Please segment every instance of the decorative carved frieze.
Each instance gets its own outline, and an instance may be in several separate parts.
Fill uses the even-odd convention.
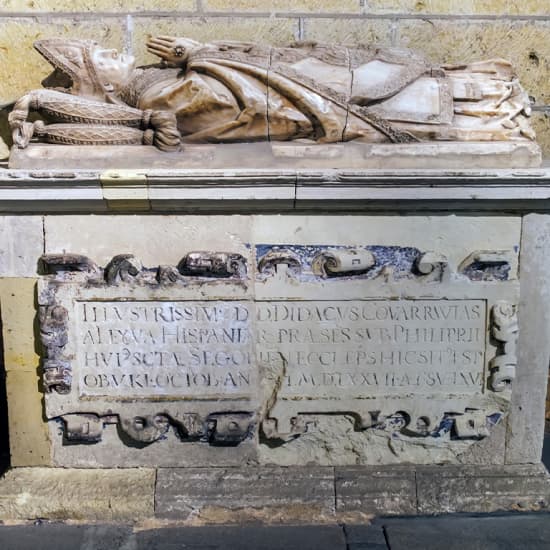
[[[503,274],[502,253],[473,253],[458,267],[442,253],[403,246],[275,245],[255,246],[256,269],[249,275],[246,257],[238,253],[199,251],[187,253],[178,264],[147,267],[131,254],[118,254],[103,269],[81,255],[47,255],[42,258],[45,274],[40,281],[39,303],[47,418],[59,419],[67,442],[101,443],[105,429],[130,448],[141,449],[159,442],[192,443],[202,448],[239,445],[260,439],[273,449],[316,431],[324,418],[352,418],[354,433],[414,444],[436,445],[485,438],[505,412],[515,368],[517,280]],[[490,276],[471,277],[482,265],[497,266]],[[516,260],[510,255],[507,266]]]
[[[95,263],[85,256],[73,254],[47,254],[42,256],[40,260],[45,274],[59,276],[68,273],[82,273],[86,279],[91,281],[96,285],[100,285],[102,278],[105,285],[123,285],[140,284],[147,285],[185,283],[186,281],[200,277],[210,279],[225,278],[245,279],[247,275],[247,265],[246,258],[239,254],[224,252],[190,252],[179,262],[178,266],[170,266],[162,265],[155,268],[145,268],[141,261],[132,254],[121,254],[113,257],[104,269],[99,268]]]
[[[122,433],[122,437],[130,440],[134,443],[145,446],[165,437],[171,426],[181,441],[199,441],[216,446],[234,446],[252,437],[255,426],[255,414],[251,412],[236,412],[214,412],[204,417],[197,414],[184,414],[177,417],[161,412],[154,414],[148,414],[128,416],[121,414],[112,414],[101,416],[95,414],[83,413],[66,414],[59,417],[63,424],[63,436],[69,441],[77,442],[94,443],[102,440],[104,426],[108,424],[115,424]]]
[[[493,337],[499,344],[499,350],[497,355],[490,362],[491,373],[490,386],[493,391],[500,392],[510,388],[511,383],[515,379],[517,362],[516,349],[519,326],[517,316],[516,307],[509,303],[501,301],[494,305],[492,311],[492,322],[491,333]]]
[[[43,351],[43,385],[46,392],[55,391],[63,394],[70,392],[72,379],[70,363],[64,355],[64,351],[68,341],[68,328],[69,314],[66,308],[60,305],[54,305],[50,306],[43,306],[39,308],[40,326],[40,334]]]

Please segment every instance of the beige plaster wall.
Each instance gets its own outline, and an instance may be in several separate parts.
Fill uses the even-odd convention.
[[[49,71],[48,64],[31,48],[34,40],[50,36],[92,37],[110,46],[131,50],[141,64],[154,61],[145,51],[144,42],[148,36],[159,34],[185,35],[200,40],[226,39],[250,40],[281,45],[298,39],[352,43],[376,42],[385,45],[411,47],[423,52],[434,62],[450,62],[505,57],[513,61],[521,80],[534,101],[534,124],[546,156],[550,156],[550,80],[547,73],[550,60],[550,13],[547,0],[524,0],[518,3],[507,0],[173,0],[113,0],[3,0],[0,4],[0,65],[3,69],[0,84],[0,105],[12,102],[27,90],[38,87]],[[6,126],[0,122],[0,132],[7,135]]]

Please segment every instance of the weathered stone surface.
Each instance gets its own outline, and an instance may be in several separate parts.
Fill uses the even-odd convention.
[[[524,88],[530,96],[534,97],[536,103],[542,105],[550,102],[550,85],[541,67],[547,66],[550,61],[550,26],[545,21],[476,21],[458,20],[454,21],[434,19],[435,20],[400,20],[398,45],[411,48],[424,53],[431,61],[449,64],[456,63],[463,63],[477,59],[501,57],[511,61]]]
[[[31,278],[2,278],[0,282],[0,305],[2,313],[2,322],[4,357],[4,365],[7,372],[6,385],[8,400],[8,413],[11,465],[16,466],[50,465],[50,445],[47,426],[43,418],[43,397],[39,390],[40,382],[38,375],[39,360],[35,339],[36,303],[36,280]],[[18,242],[14,234],[12,243]]]
[[[38,390],[40,386],[40,379],[35,371],[12,370],[7,372],[6,385],[8,404],[9,444],[10,448],[11,463],[12,467],[29,466],[47,466],[51,464],[50,454],[51,450],[47,424],[43,418],[43,399]]]
[[[51,66],[41,58],[39,54],[33,51],[32,44],[36,39],[48,37],[69,37],[88,38],[98,40],[106,45],[121,49],[124,43],[123,32],[125,25],[124,20],[110,19],[105,20],[51,19],[46,23],[41,23],[38,29],[35,19],[29,18],[10,18],[0,21],[0,62],[4,68],[13,67],[13,70],[6,70],[0,85],[0,104],[12,103],[25,92],[41,87],[41,81],[51,73]]]
[[[550,343],[547,337],[550,330],[550,314],[546,300],[550,294],[548,283],[548,274],[550,270],[550,216],[545,214],[528,214],[523,218],[522,229],[520,278],[521,282],[519,316],[520,326],[527,327],[520,334],[518,345],[518,362],[520,366],[511,405],[506,451],[506,464],[540,462],[543,444],[545,401],[548,376],[548,365],[550,361]]]
[[[41,468],[18,468],[9,471],[0,481],[0,519],[32,519],[36,518],[57,519],[78,519],[112,521],[120,520],[135,521],[153,516],[155,472],[150,469],[76,470]]]
[[[537,136],[537,142],[541,148],[542,156],[545,159],[550,157],[550,111],[546,112],[534,111],[531,120],[535,132]]]
[[[462,466],[418,467],[416,475],[417,483],[418,513],[423,514],[432,514],[462,512],[491,512],[501,510],[531,511],[548,509],[550,505],[550,479],[543,465],[518,466],[493,467],[487,466]]]
[[[219,40],[223,35],[224,39],[275,45],[285,45],[298,38],[298,19],[292,19],[267,17],[247,18],[215,17],[186,18],[182,19],[146,17],[135,17],[135,27],[133,35],[133,48],[138,64],[157,63],[159,58],[147,53],[145,44],[148,38],[161,35],[177,36],[186,37],[203,42]]]
[[[395,466],[378,467],[372,466],[367,467],[361,466],[335,467],[336,512],[360,511],[368,514],[379,515],[408,515],[416,513],[416,484],[414,467],[393,465]]]
[[[512,15],[547,15],[547,5],[544,0],[526,0],[520,4],[498,0],[478,0],[471,2],[466,2],[458,0],[369,0],[362,2],[362,11],[366,14],[390,14],[394,13],[405,14],[438,14],[451,16],[456,15],[495,15],[499,16]]]
[[[195,9],[196,0],[163,0],[162,2],[156,1],[134,0],[93,0],[89,1],[77,0],[49,1],[51,0],[34,0],[30,2],[26,0],[4,0],[1,5],[0,11],[9,13],[18,12],[40,13],[49,12],[123,12],[121,13],[159,10],[166,11],[190,11]]]
[[[288,0],[241,0],[233,1],[230,6],[222,0],[205,0],[202,8],[206,11],[219,11],[224,12],[231,11],[274,12],[310,12],[321,13],[325,12],[358,13],[360,8],[359,0],[332,0],[328,1],[322,0],[300,0],[296,1]]]
[[[330,43],[355,45],[360,44],[379,44],[385,46],[391,45],[391,34],[393,26],[392,22],[388,20],[372,20],[356,19],[334,18],[309,18],[305,17],[303,25],[304,39]]]
[[[2,277],[35,277],[37,273],[37,259],[43,251],[43,225],[41,216],[1,216],[0,221],[0,272]]]
[[[311,466],[306,469],[280,468],[275,467],[228,469],[159,469],[157,475],[155,507],[155,515],[160,518],[177,519],[187,519],[194,518],[203,522],[219,523],[234,520],[242,521],[258,519],[268,522],[277,522],[283,517],[288,518],[292,517],[296,522],[311,521],[322,522],[323,518],[334,515],[334,482],[333,469]]]
[[[2,312],[2,324],[5,370],[22,370],[36,372],[39,361],[38,350],[36,346],[34,329],[36,313],[36,279],[30,278],[8,277],[10,278],[0,278],[0,304]],[[32,259],[35,266],[40,253]]]
[[[496,464],[500,465],[504,464],[508,418],[504,418],[491,430],[491,436],[477,442],[461,455],[458,455],[457,462],[465,464]]]
[[[123,217],[111,215],[107,216],[45,216],[45,247],[46,253],[58,252],[63,250],[85,254],[101,265],[106,265],[115,255],[125,252],[130,252],[140,259],[144,266],[172,265],[177,264],[186,253],[195,250],[222,250],[243,254],[246,258],[250,253],[245,244],[250,242],[251,218],[245,215],[203,217],[199,216],[152,216],[136,215]]]

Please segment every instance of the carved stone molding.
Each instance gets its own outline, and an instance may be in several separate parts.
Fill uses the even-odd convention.
[[[443,253],[429,251],[424,253],[415,248],[409,247],[370,245],[359,247],[342,246],[300,245],[258,245],[256,249],[258,260],[258,278],[274,277],[278,263],[287,265],[287,272],[294,277],[302,280],[323,279],[363,279],[370,280],[381,279],[394,281],[413,279],[423,283],[432,282],[441,282],[450,272],[447,258]]]
[[[87,443],[96,443],[102,440],[104,425],[111,424],[117,425],[125,437],[140,445],[148,445],[163,438],[172,426],[181,441],[196,441],[208,443],[214,446],[234,446],[252,437],[255,424],[255,414],[251,412],[214,412],[203,417],[198,414],[188,413],[175,417],[160,411],[159,413],[130,416],[113,414],[105,416],[87,413],[76,413],[66,414],[59,417],[63,425],[63,435],[69,441]]]
[[[54,391],[58,393],[65,394],[70,391],[72,380],[70,362],[64,357],[64,350],[68,340],[68,326],[69,314],[66,308],[60,305],[53,305],[51,306],[43,306],[39,308],[40,328],[40,335],[43,348],[43,361],[42,365],[43,373],[43,384],[45,392],[50,392]]]
[[[517,340],[519,328],[516,307],[509,303],[501,301],[494,305],[492,311],[492,320],[491,335],[499,344],[499,352],[490,362],[491,375],[490,380],[490,386],[493,391],[501,392],[509,388],[516,375],[517,357],[516,352]]]
[[[466,408],[462,411],[458,411],[451,413],[443,412],[443,405],[440,411],[436,413],[427,410],[421,413],[404,410],[393,412],[383,412],[379,410],[367,411],[360,413],[342,409],[339,413],[335,411],[328,413],[306,413],[288,418],[282,423],[280,419],[268,417],[262,423],[262,433],[269,440],[289,441],[307,433],[315,424],[314,418],[326,414],[352,415],[355,419],[355,431],[374,430],[389,433],[397,433],[416,438],[425,438],[438,439],[448,432],[455,439],[482,439],[490,435],[490,428],[500,420],[501,414]]]
[[[210,279],[223,278],[245,279],[247,275],[247,263],[245,258],[239,254],[226,252],[190,252],[175,266],[162,265],[155,268],[145,268],[141,261],[132,254],[120,254],[112,258],[104,269],[99,268],[94,262],[85,256],[73,254],[47,254],[42,256],[40,260],[45,274],[60,277],[65,281],[67,276],[83,277],[95,285],[105,284],[114,286],[140,284],[144,285],[169,284],[186,284],[187,281],[199,278],[206,278]]]

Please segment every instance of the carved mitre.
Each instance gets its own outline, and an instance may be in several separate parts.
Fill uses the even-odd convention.
[[[69,77],[72,81],[72,87],[70,92],[76,95],[93,95],[96,93],[103,93],[104,89],[98,78],[94,65],[91,59],[91,52],[94,47],[98,46],[98,43],[92,40],[66,39],[48,39],[34,42],[35,49],[56,69]],[[47,86],[48,77],[41,83],[45,86]],[[89,90],[89,94],[84,92],[83,88]]]

